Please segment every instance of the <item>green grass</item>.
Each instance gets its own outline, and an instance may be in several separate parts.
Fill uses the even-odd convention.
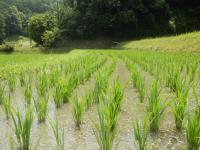
[[[162,37],[154,38],[144,39],[133,41],[123,42],[119,45],[117,47],[125,49],[145,50],[149,50],[168,51],[182,51],[195,52],[199,52],[200,48],[200,33],[199,31],[197,32],[188,33],[184,34],[175,36],[166,37]]]

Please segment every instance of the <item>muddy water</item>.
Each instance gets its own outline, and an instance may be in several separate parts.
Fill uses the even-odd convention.
[[[123,150],[135,150],[136,148],[135,142],[133,134],[132,121],[133,119],[138,118],[142,119],[145,113],[145,109],[146,101],[143,105],[139,101],[139,96],[135,88],[133,88],[129,71],[127,69],[123,61],[118,60],[116,68],[111,78],[110,82],[113,84],[114,79],[118,79],[122,85],[125,89],[124,98],[121,112],[119,117],[118,126],[118,136],[116,137],[115,144],[116,149]],[[96,122],[98,121],[96,106],[92,106],[87,112],[85,112],[83,123],[80,130],[77,130],[75,126],[72,114],[72,108],[71,103],[67,103],[61,108],[57,110],[54,106],[53,99],[51,95],[49,102],[49,110],[48,115],[50,120],[57,117],[58,120],[61,127],[64,127],[65,133],[65,150],[98,150],[98,145],[94,136],[93,131],[94,126],[93,121]],[[161,121],[160,131],[156,134],[150,134],[148,140],[148,149],[153,150],[169,150],[173,149],[182,150],[186,149],[186,144],[185,137],[184,133],[180,132],[181,133],[176,132],[175,127],[173,116],[169,108],[164,115]],[[42,150],[56,150],[56,145],[55,140],[48,120],[46,123],[40,124],[37,122],[37,118],[35,115],[31,136],[32,143],[33,147],[39,138],[40,140],[37,149]],[[9,150],[9,137],[14,135],[11,128],[11,121],[7,121],[4,113],[1,106],[0,109],[0,144],[1,150]],[[11,98],[13,105],[19,108],[23,113],[24,107],[24,89],[20,87],[18,82],[18,85],[16,89],[13,93]],[[79,97],[83,96],[90,90],[94,88],[95,81],[93,75],[90,80],[85,82],[84,85],[79,85],[74,92],[73,94],[74,96],[77,92]],[[155,78],[144,71],[140,68],[141,73],[145,80],[146,85],[146,89],[149,90],[151,84],[154,79]],[[170,92],[168,88],[162,88],[162,97],[167,97]]]

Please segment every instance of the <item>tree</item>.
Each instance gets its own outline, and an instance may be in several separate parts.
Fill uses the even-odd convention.
[[[9,35],[20,34],[22,31],[22,26],[23,22],[22,21],[24,16],[22,12],[19,12],[16,6],[11,6],[11,8],[10,6],[6,12],[5,16],[6,30],[6,35],[11,36]]]
[[[5,37],[5,19],[3,15],[1,13],[0,16],[0,45],[2,43]]]
[[[39,44],[43,45],[43,41],[42,38],[45,32],[46,33],[48,31],[53,31],[56,26],[56,20],[54,15],[47,13],[43,13],[45,14],[40,14],[32,16],[29,20],[29,23],[28,23],[30,38],[32,39],[38,44]]]

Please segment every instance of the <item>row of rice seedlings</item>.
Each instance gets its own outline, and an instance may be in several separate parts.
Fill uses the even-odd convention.
[[[76,95],[73,100],[72,102],[73,110],[73,117],[77,128],[80,129],[81,123],[82,125],[83,118],[84,108],[84,104],[82,100]]]
[[[101,96],[106,93],[108,86],[108,81],[110,76],[114,70],[114,69],[116,66],[116,60],[114,59],[112,64],[111,65],[107,67],[102,70],[99,71],[99,74],[97,74],[95,84],[94,94],[94,98],[96,103],[99,103]]]
[[[139,94],[140,98],[140,102],[143,102],[145,97],[145,85],[144,80],[141,75],[138,69],[134,63],[130,61],[127,57],[123,57],[124,62],[125,61],[127,68],[131,71],[132,77],[133,86],[136,88]]]
[[[148,97],[148,105],[147,109],[149,117],[150,129],[151,131],[156,132],[160,129],[159,128],[160,119],[164,111],[164,107],[161,100],[160,95],[160,90],[159,85],[157,81],[155,81],[152,86],[151,90],[150,91],[150,95]]]
[[[143,102],[144,101],[145,93],[145,87],[144,80],[141,76],[139,72],[136,68],[135,66],[135,69],[132,69],[132,78],[134,86],[137,90],[139,92],[140,98],[140,102]]]
[[[47,94],[46,96],[42,97],[38,97],[38,99],[34,99],[34,104],[37,116],[39,122],[41,123],[46,121],[46,119],[48,112],[48,100],[49,98]]]
[[[54,94],[54,101],[56,105],[57,108],[61,107],[63,103],[65,103],[69,101],[69,97],[70,97],[72,92],[76,87],[79,84],[83,84],[84,81],[87,80],[88,74],[92,74],[92,73],[94,69],[91,69],[90,65],[83,64],[86,68],[85,67],[86,71],[82,69],[81,69],[78,71],[73,71],[68,77],[67,81],[66,81],[63,79],[57,82]],[[98,63],[94,65],[97,66],[98,66]],[[77,63],[73,64],[74,65]],[[87,77],[86,75],[87,73]]]
[[[119,116],[121,106],[122,98],[123,100],[124,91],[118,81],[115,81],[114,86],[114,88],[111,95],[110,96],[106,95],[102,95],[101,98],[104,100],[101,100],[97,106],[99,122],[99,124],[95,124],[94,134],[101,150],[111,150],[113,146],[115,137],[116,137],[117,133],[117,124]]]
[[[188,150],[199,150],[200,146],[200,113],[199,100],[195,90],[193,88],[193,92],[195,96],[196,104],[196,108],[194,112],[188,113],[187,124],[186,131],[186,135]]]
[[[133,122],[134,135],[136,142],[137,148],[140,150],[144,150],[146,149],[146,145],[149,132],[149,124],[148,117],[145,117],[142,123],[141,121],[137,119],[134,121]]]
[[[116,128],[117,118],[117,114],[111,113],[112,112],[108,107],[107,105],[105,108],[104,103],[103,105],[101,101],[99,105],[98,103],[98,108],[97,106],[98,112],[99,124],[95,124],[95,129],[93,131],[95,135],[98,145],[99,143],[100,150],[111,150],[113,146],[115,137],[116,137],[117,132]],[[111,104],[110,107],[112,106]],[[114,104],[113,105],[114,107]]]
[[[56,150],[64,150],[64,138],[65,140],[64,135],[64,129],[63,127],[61,131],[60,128],[58,124],[58,123],[57,119],[56,121],[51,121],[50,124],[53,131],[54,136],[56,141]]]
[[[32,149],[30,139],[31,129],[33,121],[33,112],[31,108],[28,108],[23,116],[19,111],[13,110],[12,109],[11,115],[13,124],[13,128],[15,133],[16,140],[14,140],[14,143],[11,143],[13,150],[15,145],[17,146],[17,149],[22,150],[28,150]]]

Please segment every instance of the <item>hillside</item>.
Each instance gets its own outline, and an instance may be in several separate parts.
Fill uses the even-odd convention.
[[[130,41],[122,42],[119,46],[118,44],[117,48],[128,49],[148,50],[152,50],[167,51],[185,51],[196,52],[200,52],[200,32],[198,31],[199,32],[195,32],[183,34],[175,36],[165,37],[155,38],[149,39],[145,39],[134,41]]]

